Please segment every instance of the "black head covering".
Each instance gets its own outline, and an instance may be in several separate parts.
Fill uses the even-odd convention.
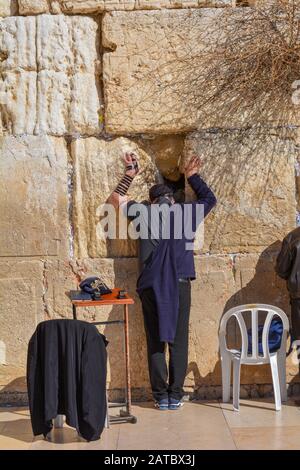
[[[153,186],[152,186],[149,191],[149,197],[151,201],[152,201],[160,197],[168,195],[173,195],[173,193],[172,189],[168,186],[164,184],[157,184]]]

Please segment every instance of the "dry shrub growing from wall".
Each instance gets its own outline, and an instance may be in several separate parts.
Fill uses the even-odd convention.
[[[160,89],[166,88],[168,94],[173,95],[173,101],[184,107],[187,111],[190,108],[199,110],[198,128],[215,127],[229,127],[244,128],[255,127],[258,131],[279,125],[296,125],[300,121],[297,117],[300,107],[293,104],[292,98],[295,91],[293,85],[297,79],[300,87],[300,0],[275,0],[258,2],[255,6],[243,8],[226,8],[207,18],[207,28],[203,27],[199,28],[198,17],[194,19],[192,24],[190,19],[193,48],[185,50],[172,65],[174,73],[171,81],[169,72],[171,64],[167,63],[152,73],[152,80],[160,83]]]

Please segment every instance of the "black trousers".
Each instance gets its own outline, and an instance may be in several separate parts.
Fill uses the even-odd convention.
[[[176,333],[174,343],[168,343],[169,353],[169,368],[167,367],[166,356],[166,343],[160,341],[159,336],[159,327],[156,303],[152,289],[146,289],[142,292],[141,297],[147,343],[149,373],[152,391],[155,400],[160,400],[169,396],[180,400],[183,396],[183,388],[188,362],[188,353],[189,319],[191,300],[191,284],[188,280],[187,282],[179,282],[179,309]]]
[[[292,339],[295,340],[300,340],[300,298],[296,298],[294,299],[290,299],[291,309],[291,313],[292,333]]]

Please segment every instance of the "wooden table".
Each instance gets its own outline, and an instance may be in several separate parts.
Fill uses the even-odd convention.
[[[125,395],[126,399],[125,403],[121,403],[110,405],[108,408],[124,406],[126,407],[126,411],[120,411],[120,416],[114,416],[109,418],[109,422],[111,423],[129,422],[136,423],[137,421],[136,417],[131,414],[131,390],[130,367],[129,336],[129,329],[128,306],[134,304],[134,300],[126,293],[125,298],[119,299],[117,297],[121,289],[115,288],[112,289],[112,293],[103,295],[100,300],[80,300],[76,299],[80,293],[80,291],[70,291],[70,297],[72,304],[73,314],[73,318],[77,320],[77,307],[100,307],[106,305],[124,305],[123,319],[108,321],[101,321],[89,322],[95,325],[120,324],[124,324],[125,360],[125,372],[126,376]]]

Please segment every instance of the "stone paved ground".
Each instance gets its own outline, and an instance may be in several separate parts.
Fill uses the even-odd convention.
[[[229,450],[240,449],[300,449],[300,412],[299,403],[295,399],[289,401],[280,412],[275,412],[273,400],[242,400],[240,412],[234,412],[231,404],[222,404],[216,401],[186,403],[181,410],[161,412],[152,408],[152,404],[148,402],[135,405],[132,410],[138,419],[137,424],[130,424],[112,425],[109,429],[105,429],[100,440],[89,443],[84,442],[79,439],[75,430],[66,426],[62,429],[55,430],[52,437],[53,442],[47,442],[40,437],[34,438],[31,432],[31,428],[28,409],[7,407],[0,408],[0,449],[61,450],[131,450],[142,449],[146,450],[219,449]]]

